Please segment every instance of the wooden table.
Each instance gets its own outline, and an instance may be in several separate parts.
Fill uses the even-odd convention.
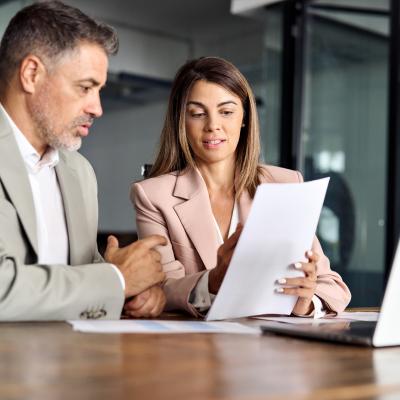
[[[308,341],[271,335],[262,336],[223,334],[145,335],[121,334],[87,334],[73,332],[70,326],[65,323],[1,323],[0,328],[0,399],[52,400],[57,399],[107,399],[111,400],[126,399],[189,399],[252,399],[400,399],[400,348],[373,349]]]

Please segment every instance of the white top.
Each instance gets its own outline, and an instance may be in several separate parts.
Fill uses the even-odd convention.
[[[234,206],[232,213],[230,225],[228,233],[228,237],[230,237],[236,230],[237,225],[239,222],[239,217],[237,203],[235,201]],[[219,244],[222,245],[224,242],[223,237],[218,224],[216,220],[214,214],[213,217],[215,224],[219,240]]]

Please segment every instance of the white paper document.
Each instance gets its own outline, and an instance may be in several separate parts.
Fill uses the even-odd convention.
[[[72,325],[74,331],[90,333],[152,333],[161,334],[184,333],[223,333],[246,334],[260,334],[261,332],[259,328],[247,326],[239,323],[231,322],[215,322],[193,321],[152,320],[137,319],[139,320],[118,320],[114,321],[106,320],[72,320],[67,322]]]
[[[340,320],[364,321],[378,321],[379,313],[380,312],[341,312],[343,313],[339,313],[335,319]]]
[[[293,317],[270,315],[261,316],[253,317],[256,319],[279,322],[291,324],[296,324],[300,325],[307,324],[316,324],[336,323],[346,321],[378,321],[379,312],[343,312],[334,317],[326,317],[315,319],[311,318],[297,317]]]
[[[339,321],[335,318],[316,318],[318,319],[302,317],[284,316],[256,316],[255,319],[278,322],[296,325],[310,325],[308,324],[318,325],[324,323],[336,323]]]
[[[263,184],[258,187],[251,209],[222,284],[216,297],[207,315],[206,320],[217,320],[266,314],[290,314],[296,302],[296,297],[275,293],[277,279],[289,277],[300,276],[304,274],[294,269],[293,263],[306,261],[305,252],[311,248],[328,184],[330,178],[326,178],[305,183],[271,184]]]

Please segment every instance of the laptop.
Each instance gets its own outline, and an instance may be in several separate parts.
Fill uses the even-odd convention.
[[[263,332],[269,332],[311,339],[330,341],[376,347],[395,346],[400,344],[400,240],[399,240],[386,287],[378,319],[376,322],[368,321],[351,321],[332,323],[315,323],[316,320],[310,321],[310,324],[304,324],[298,325],[271,321],[262,325],[261,328]]]

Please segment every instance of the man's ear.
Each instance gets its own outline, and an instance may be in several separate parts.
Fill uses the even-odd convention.
[[[41,60],[36,56],[32,55],[28,55],[22,61],[19,73],[20,81],[22,87],[25,92],[32,94],[35,92],[37,85],[43,78],[46,73],[45,67]]]

